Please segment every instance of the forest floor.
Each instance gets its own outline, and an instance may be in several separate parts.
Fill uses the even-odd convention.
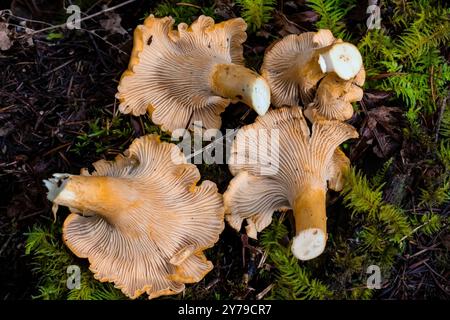
[[[42,293],[38,288],[42,283],[38,265],[26,249],[27,235],[36,226],[59,229],[68,211],[61,208],[54,223],[50,204],[46,197],[46,190],[42,181],[58,171],[76,174],[83,168],[102,158],[110,160],[127,148],[133,139],[148,133],[157,133],[169,139],[147,116],[136,117],[120,114],[115,96],[120,76],[127,67],[132,46],[132,30],[157,8],[162,13],[179,13],[177,20],[189,17],[189,23],[202,13],[214,15],[216,22],[241,15],[239,8],[231,0],[174,2],[163,7],[159,1],[137,0],[83,21],[81,30],[70,30],[53,27],[64,22],[67,17],[62,1],[53,1],[51,6],[40,4],[46,1],[0,1],[0,31],[7,24],[10,49],[0,51],[0,299],[29,299]],[[434,298],[448,299],[450,294],[448,256],[450,237],[447,218],[450,211],[450,202],[446,200],[435,206],[419,206],[419,189],[424,187],[426,179],[435,179],[443,170],[441,164],[428,161],[425,155],[433,151],[404,135],[409,123],[405,117],[405,107],[392,91],[367,87],[358,111],[350,121],[359,131],[361,139],[348,143],[344,148],[354,166],[366,175],[373,176],[389,161],[390,167],[383,176],[383,200],[400,206],[406,214],[422,216],[431,210],[443,219],[437,232],[426,234],[418,232],[405,240],[401,253],[395,256],[389,282],[373,294],[373,298],[414,299]],[[199,283],[189,288],[184,297],[194,299],[259,299],[269,295],[276,280],[275,276],[259,271],[275,268],[269,261],[265,261],[264,249],[258,241],[251,240],[227,226],[218,244],[207,254],[216,267]],[[274,6],[271,19],[256,32],[250,32],[244,48],[247,66],[259,71],[265,49],[274,41],[288,34],[314,30],[319,16],[302,1],[282,1]],[[228,107],[222,115],[223,131],[253,122],[257,115],[239,103]],[[350,213],[337,192],[329,196],[329,211],[336,212],[330,220],[330,233],[338,233]],[[203,178],[216,182],[223,193],[232,177],[226,165],[198,165]],[[367,18],[365,0],[347,13],[346,23],[356,39],[361,39],[361,27]],[[437,135],[446,99],[436,99],[436,111],[432,116],[419,120],[433,141]],[[110,8],[126,1],[83,1],[72,1],[80,5],[84,17],[103,10],[105,5]],[[449,59],[448,49],[441,49],[441,55]],[[384,79],[390,75],[380,74],[371,80]],[[351,286],[352,279],[345,279],[344,287]],[[322,270],[320,266],[310,270]],[[327,275],[323,274],[318,277],[324,279]],[[86,260],[77,262],[86,265]]]

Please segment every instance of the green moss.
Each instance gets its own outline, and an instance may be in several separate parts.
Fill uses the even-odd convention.
[[[198,1],[194,0],[178,1],[170,0],[172,1],[165,1],[157,5],[152,13],[157,17],[171,16],[175,19],[175,23],[178,24],[182,22],[189,24],[191,24],[198,16],[203,15],[210,16],[216,19],[214,11],[214,5],[213,1]],[[202,2],[209,2],[205,3]]]
[[[332,248],[325,252],[323,257],[307,263],[301,262],[291,255],[290,246],[284,246],[279,242],[288,236],[288,231],[281,221],[277,220],[264,232],[261,238],[261,243],[269,254],[270,260],[277,270],[276,284],[271,297],[283,299],[369,299],[374,292],[366,287],[367,276],[365,272],[368,266],[373,264],[380,266],[385,276],[388,276],[397,256],[403,252],[405,239],[412,234],[412,223],[400,208],[384,202],[382,196],[382,186],[372,187],[364,175],[351,168],[346,177],[347,182],[342,192],[344,205],[353,212],[345,231],[354,242],[350,244],[339,235],[335,240],[331,235],[328,246]],[[332,275],[324,279],[319,279],[319,275]]]
[[[450,40],[448,16],[450,9],[442,7],[438,1],[426,1],[417,0],[408,2],[408,8],[402,8],[395,6],[394,15],[383,15],[383,25],[392,23],[394,28],[388,32],[385,28],[377,30],[369,30],[363,37],[358,45],[362,54],[369,79],[367,86],[392,92],[407,105],[407,118],[413,128],[419,126],[420,113],[430,114],[436,111],[438,99],[442,99],[447,93],[450,76],[449,67],[439,48]],[[383,75],[382,80],[369,80],[373,77]],[[400,34],[397,36],[390,36],[393,34]]]
[[[241,8],[241,15],[248,25],[248,30],[251,32],[255,32],[261,28],[262,26],[270,21],[272,17],[272,13],[275,9],[276,1],[274,0],[237,0],[236,2]]]
[[[33,296],[34,299],[52,300],[59,300],[63,299],[74,300],[116,300],[123,299],[126,297],[110,283],[102,283],[94,279],[92,274],[88,269],[86,265],[86,261],[80,261],[69,252],[63,244],[60,231],[60,223],[56,223],[45,225],[36,225],[26,234],[27,238],[25,248],[25,253],[32,257],[33,271],[39,279],[37,286],[37,291]],[[68,289],[67,282],[69,275],[66,269],[72,265],[79,266],[81,271],[80,276],[80,289]]]
[[[355,5],[357,1],[351,0],[308,0],[307,5],[317,13],[319,14],[320,18],[315,24],[318,29],[330,29],[334,36],[342,39],[346,39],[350,38],[350,34],[347,30],[345,22],[345,18],[347,14]]]
[[[332,293],[326,285],[312,276],[310,271],[307,266],[300,265],[298,259],[291,254],[290,246],[284,246],[279,242],[288,235],[288,231],[284,225],[282,219],[277,219],[264,231],[261,237],[261,242],[265,250],[268,254],[268,262],[273,264],[276,269],[276,279],[275,286],[268,298],[273,299],[301,300],[306,299],[324,299],[330,297]]]
[[[89,122],[84,130],[76,138],[76,142],[70,151],[81,156],[92,150],[97,154],[102,154],[107,150],[111,148],[115,148],[117,144],[133,135],[133,130],[127,116],[121,114],[110,118],[106,116],[101,117]],[[119,151],[124,150],[124,145],[119,145]]]
[[[376,89],[393,92],[393,98],[386,102],[402,107],[407,126],[404,130],[404,142],[424,151],[417,166],[420,171],[424,162],[436,172],[428,178],[418,174],[415,178],[414,197],[407,208],[385,201],[385,187],[394,172],[406,161],[408,166],[415,166],[414,159],[391,157],[373,177],[355,169],[349,171],[341,199],[332,207],[344,217],[337,220],[330,232],[326,250],[320,258],[307,262],[299,262],[291,253],[289,243],[291,236],[288,222],[276,218],[262,234],[259,243],[268,255],[267,262],[273,269],[260,269],[255,282],[275,285],[265,298],[272,299],[368,299],[376,297],[377,291],[366,288],[367,267],[374,264],[381,267],[384,281],[392,280],[393,267],[404,252],[409,240],[415,236],[432,237],[449,227],[449,219],[441,213],[450,201],[450,108],[443,103],[448,91],[450,68],[445,57],[445,46],[450,39],[448,14],[450,9],[442,7],[438,1],[419,0],[407,1],[389,0],[382,4],[382,29],[365,31],[358,43],[367,73],[366,89]],[[26,253],[32,257],[33,269],[39,279],[34,297],[41,299],[120,299],[124,296],[110,284],[101,283],[93,279],[85,261],[80,261],[67,250],[60,238],[60,223],[36,226],[28,234]],[[80,155],[90,152],[101,155],[111,148],[120,151],[127,147],[134,132],[130,117],[98,113],[84,128],[77,138],[72,151]],[[335,36],[357,42],[358,34],[346,26],[349,13],[356,4],[355,0],[310,0],[305,4],[320,15],[314,27],[331,29]],[[244,273],[240,265],[232,270],[235,277],[221,281],[220,285],[207,289],[208,279],[186,288],[186,293],[169,299],[224,299],[241,296],[248,289],[241,280]],[[190,23],[201,14],[214,15],[214,1],[190,1],[166,1],[157,5],[152,13],[158,16],[172,15],[178,23],[183,22]],[[248,22],[250,32],[254,32],[270,21],[277,2],[271,0],[259,1],[242,1],[237,1],[243,18]],[[225,166],[203,164],[199,166],[203,179],[213,180],[222,187],[226,187],[229,174]],[[82,271],[81,290],[67,290],[67,265],[80,265]],[[144,132],[159,134],[162,141],[171,141],[171,136],[163,131],[145,116],[138,119]],[[218,245],[210,251],[216,268],[221,268],[225,256],[231,254]],[[448,267],[448,255],[437,250],[438,271]],[[259,66],[262,55],[247,56],[247,63],[255,68]],[[347,142],[343,148],[350,152],[352,144]],[[232,251],[231,255],[240,255],[240,251]],[[423,210],[416,213],[412,208]]]

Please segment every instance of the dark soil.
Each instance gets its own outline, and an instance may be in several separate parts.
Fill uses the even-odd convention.
[[[107,31],[99,30],[98,37],[82,30],[73,32],[64,32],[64,38],[57,41],[46,40],[47,32],[33,37],[32,47],[18,35],[11,50],[0,52],[0,184],[1,191],[0,200],[0,295],[4,299],[30,299],[35,283],[30,268],[30,259],[24,255],[24,235],[35,222],[51,219],[51,204],[46,199],[46,190],[41,182],[55,172],[68,172],[78,174],[80,169],[87,166],[100,157],[92,149],[79,155],[73,152],[76,137],[86,130],[88,122],[117,114],[117,106],[114,97],[119,77],[127,65],[132,44],[131,35],[110,35]],[[144,7],[146,1],[138,1],[117,12],[125,17],[122,24],[127,29],[134,27],[149,9]],[[16,9],[35,18],[57,24],[54,12],[45,13],[37,0],[37,6],[32,13],[27,6]],[[111,157],[130,142],[133,136],[114,140],[103,156]],[[91,30],[99,29],[98,21],[90,20],[83,27]],[[4,0],[0,9],[11,8]],[[39,24],[31,24],[36,30],[45,27]],[[9,23],[19,23],[15,18],[8,18]],[[93,12],[102,8],[97,6]],[[125,121],[130,122],[129,116]]]
[[[134,138],[145,134],[144,123],[152,124],[147,116],[140,118],[120,115],[115,95],[121,74],[127,67],[132,45],[132,31],[152,8],[151,1],[138,0],[114,11],[122,17],[121,25],[128,31],[126,35],[114,34],[102,28],[99,21],[105,18],[104,14],[81,23],[83,30],[72,31],[56,29],[33,36],[33,45],[28,43],[22,29],[18,28],[12,48],[6,51],[0,51],[0,264],[0,299],[30,299],[34,293],[37,280],[33,277],[31,259],[24,254],[26,234],[36,222],[48,223],[52,222],[51,204],[46,198],[46,190],[42,181],[58,171],[78,174],[81,168],[88,167],[101,158],[111,159],[126,148]],[[40,20],[56,25],[64,22],[65,16],[60,3],[49,7],[41,1],[12,1],[0,1],[0,10],[13,8],[15,14],[35,20]],[[76,145],[81,140],[76,138],[90,132],[89,124],[97,120],[103,123],[119,117],[123,119],[118,127],[119,131],[131,128],[131,135],[122,137],[102,135],[100,151],[98,145],[90,144],[81,148],[81,153]],[[231,265],[241,269],[241,242],[234,231],[227,230],[222,238],[234,239],[218,244],[227,252],[240,252],[232,260],[223,256],[223,277],[229,276]],[[223,115],[225,127],[233,128],[252,121],[256,115],[247,113],[245,106],[236,106]],[[230,177],[227,166],[223,165],[213,170],[200,166],[203,179],[210,179],[217,183],[221,192],[225,190]],[[107,3],[110,8],[124,1],[94,1],[90,1],[93,6],[90,11],[82,11],[90,14],[102,10],[101,3]],[[19,25],[21,20],[5,14],[0,20]],[[49,40],[47,36],[51,32],[62,33],[62,39]],[[27,23],[28,27],[38,30],[47,26],[37,23]],[[212,272],[206,282],[216,283]],[[245,123],[237,120],[245,116]],[[257,51],[257,53],[264,51],[262,46]],[[247,50],[255,50],[248,44]]]

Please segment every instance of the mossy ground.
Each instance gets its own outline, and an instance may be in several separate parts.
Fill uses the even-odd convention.
[[[402,299],[448,298],[450,292],[449,277],[449,225],[450,113],[448,87],[450,78],[448,42],[449,10],[437,1],[383,1],[381,8],[381,29],[367,31],[366,1],[342,0],[320,1],[263,1],[263,11],[249,1],[210,0],[200,1],[137,1],[115,10],[128,34],[114,34],[100,26],[101,16],[85,21],[79,31],[55,29],[35,35],[31,46],[18,30],[12,32],[13,47],[0,53],[0,297],[6,299],[122,299],[123,295],[110,285],[96,282],[87,268],[87,261],[75,258],[62,244],[60,233],[62,222],[68,211],[61,208],[54,223],[42,180],[57,172],[78,173],[80,169],[101,158],[110,159],[127,148],[133,138],[149,133],[161,134],[163,140],[171,140],[147,116],[135,117],[120,114],[114,96],[121,73],[126,69],[132,44],[132,30],[148,14],[171,15],[179,22],[192,22],[200,14],[212,15],[217,21],[239,16],[245,17],[250,27],[244,51],[248,67],[259,70],[265,50],[269,44],[287,34],[326,28],[358,45],[362,53],[368,77],[363,102],[355,104],[356,115],[349,122],[359,130],[360,139],[345,144],[343,148],[356,169],[350,172],[347,186],[342,194],[330,192],[328,197],[329,241],[325,254],[312,261],[300,264],[289,252],[289,241],[293,233],[291,216],[276,214],[274,221],[257,242],[227,227],[216,246],[206,252],[215,267],[200,283],[187,286],[185,293],[165,299],[252,299],[269,298],[292,299],[318,298],[337,299],[391,298]],[[12,8],[13,12],[55,25],[63,22],[66,16],[60,0],[50,7],[36,1],[0,1],[0,9]],[[222,116],[223,130],[251,123],[257,116],[242,105],[231,105]],[[203,178],[214,181],[223,193],[232,177],[226,165],[198,165]],[[82,267],[82,290],[70,290],[65,287],[67,267],[71,263]],[[383,276],[382,288],[377,290],[366,289],[367,267],[372,264],[379,265]],[[101,9],[101,4],[91,0],[74,1],[89,15]],[[0,20],[14,26],[21,20],[2,13]],[[47,26],[39,23],[28,23],[27,27],[37,30]],[[112,1],[110,7],[120,2]]]

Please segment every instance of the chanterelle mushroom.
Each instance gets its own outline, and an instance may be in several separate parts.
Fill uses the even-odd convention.
[[[100,160],[93,164],[95,171],[91,174],[82,169],[81,175],[55,174],[51,179],[44,181],[48,189],[48,199],[53,202],[54,206],[61,205],[69,207],[72,212],[65,220],[63,228],[63,238],[67,246],[79,257],[90,259],[90,268],[97,280],[113,282],[130,298],[135,298],[145,292],[152,298],[181,292],[184,288],[184,283],[198,282],[212,269],[212,265],[203,254],[203,250],[214,245],[224,227],[223,218],[224,212],[222,198],[213,182],[207,181],[196,187],[200,175],[195,165],[187,164],[185,158],[176,145],[160,142],[157,136],[149,135],[135,140],[125,153],[116,157],[115,161]]]
[[[173,131],[180,128],[192,128],[194,121],[201,121],[205,129],[220,128],[221,122],[220,115],[231,102],[241,101],[253,108],[259,114],[265,114],[270,104],[270,88],[264,78],[243,66],[244,61],[242,44],[246,39],[246,24],[243,19],[237,18],[215,24],[213,18],[201,16],[189,27],[184,23],[179,23],[177,31],[173,30],[174,20],[170,17],[156,18],[151,15],[135,29],[134,44],[128,70],[123,74],[118,87],[117,97],[120,101],[120,111],[138,116],[150,111],[154,123],[162,126],[163,130]]]
[[[254,124],[246,126],[239,130],[232,147],[229,167],[234,177],[224,195],[225,218],[234,229],[240,230],[243,219],[247,220],[247,234],[255,239],[257,234],[271,223],[273,212],[277,210],[293,209],[296,225],[296,234],[291,247],[292,252],[298,259],[307,260],[314,258],[321,254],[325,247],[327,237],[326,228],[326,196],[327,188],[341,190],[343,183],[343,171],[347,170],[350,162],[338,147],[344,141],[358,136],[356,130],[348,124],[334,120],[316,119],[312,127],[312,135],[300,107],[295,106],[271,110],[265,115],[257,118]],[[269,137],[262,137],[268,133],[278,135],[278,151],[272,154],[255,152],[255,148],[263,141],[270,141]],[[277,168],[272,167],[274,163],[278,164]]]
[[[335,38],[329,30],[322,29],[317,32],[308,32],[296,35],[289,35],[272,45],[266,52],[261,70],[263,77],[267,79],[271,89],[272,102],[276,108],[285,105],[296,105],[300,103],[305,106],[312,101],[317,84],[327,73],[334,72],[340,79],[349,80],[356,76],[362,67],[362,58],[357,48],[351,44]]]
[[[363,91],[361,87],[364,83],[365,77],[365,71],[363,67],[353,80],[344,80],[338,77],[335,73],[331,73],[325,76],[321,81],[317,89],[313,102],[306,106],[305,115],[309,120],[313,120],[311,113],[313,108],[318,115],[327,119],[344,121],[350,119],[353,114],[353,109],[352,102],[360,101],[363,97]]]

